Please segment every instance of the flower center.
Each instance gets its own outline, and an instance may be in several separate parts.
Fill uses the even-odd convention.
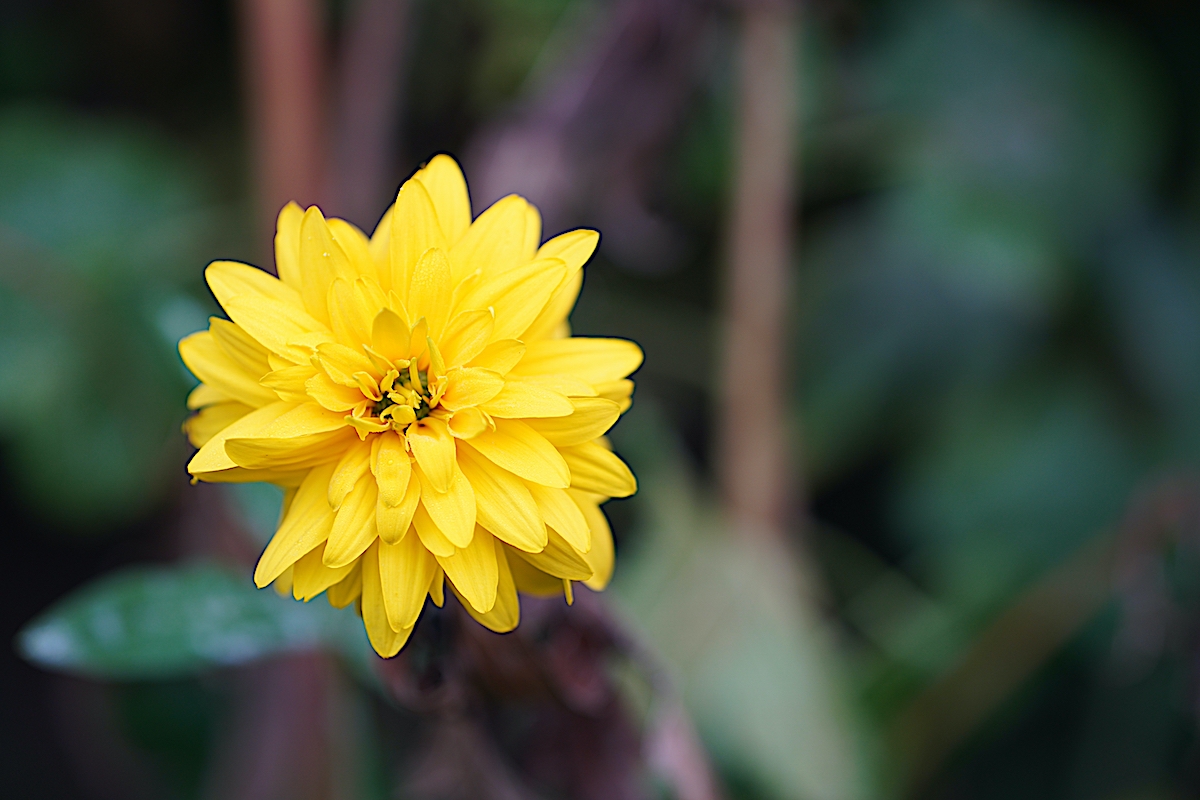
[[[375,403],[373,410],[376,417],[392,417],[396,412],[384,413],[395,405],[411,408],[417,420],[422,419],[430,414],[431,409],[429,404],[428,375],[426,370],[416,371],[416,382],[413,381],[413,373],[409,370],[400,370],[398,374],[392,373],[391,385],[387,386],[386,378],[381,399]]]

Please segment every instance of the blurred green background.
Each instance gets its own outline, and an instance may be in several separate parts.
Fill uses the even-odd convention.
[[[570,190],[546,193],[547,230],[594,224],[606,234],[573,319],[576,333],[633,337],[647,351],[634,406],[612,437],[641,480],[637,497],[607,505],[619,548],[612,601],[666,665],[732,798],[1184,798],[1200,791],[1200,163],[1200,9],[1185,3],[815,0],[802,6],[800,160],[789,368],[799,508],[793,544],[808,598],[779,599],[787,579],[723,532],[714,495],[715,375],[735,123],[737,5],[676,0],[413,0],[408,8],[390,190],[434,151],[462,154],[470,181],[501,131],[560,135]],[[236,4],[190,0],[3,0],[0,4],[0,510],[7,561],[0,687],[0,792],[9,797],[206,797],[240,697],[228,667],[274,651],[324,645],[347,655],[345,740],[359,743],[353,797],[389,797],[421,727],[377,697],[352,617],[250,591],[249,572],[192,564],[260,548],[279,502],[269,489],[188,489],[181,424],[190,380],[173,346],[215,312],[201,269],[216,257],[261,262],[267,239],[258,227]],[[574,64],[626,14],[659,14],[660,30],[638,46],[663,60],[607,76],[609,94],[555,129],[553,108],[571,92]],[[323,5],[332,48],[356,4],[342,0]],[[189,611],[187,598],[205,597],[219,613]],[[242,532],[211,544],[213,526]]]

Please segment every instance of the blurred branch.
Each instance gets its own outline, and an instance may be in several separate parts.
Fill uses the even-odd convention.
[[[398,179],[395,138],[401,114],[411,6],[410,0],[360,0],[353,7],[339,46],[339,66],[333,132],[331,207],[336,213],[370,232],[395,192]]]
[[[612,5],[602,20],[581,30],[565,62],[546,72],[556,77],[535,87],[506,117],[480,131],[465,152],[476,212],[511,191],[525,196],[543,211],[546,232],[558,232],[582,220],[600,227],[605,233],[605,252],[627,266],[646,271],[662,271],[681,249],[677,234],[647,208],[646,188],[661,161],[661,156],[681,122],[686,103],[699,84],[702,43],[714,17],[715,5],[703,0],[623,0]]]
[[[1171,538],[1196,540],[1200,530],[1200,481],[1186,477],[1169,477],[1133,499],[1125,516],[1115,530],[1101,534],[1027,590],[977,637],[955,668],[921,693],[893,723],[889,736],[899,762],[911,765],[903,794],[917,797],[952,753],[1116,595],[1122,602],[1125,619],[1115,641],[1117,649],[1157,657],[1163,636],[1165,598],[1159,597],[1163,546]]]
[[[253,158],[260,215],[255,240],[270,241],[277,211],[291,199],[307,206],[324,199],[326,155],[325,113],[323,77],[326,72],[323,37],[323,6],[316,0],[241,0],[239,5],[248,99],[246,104],[253,140]]]
[[[747,535],[779,537],[787,520],[791,482],[784,401],[785,327],[792,239],[797,110],[796,14],[787,2],[747,2],[743,9],[739,36],[740,80],[735,182],[729,234],[729,262],[723,369],[718,373],[721,398],[719,470],[729,512],[738,531]]]

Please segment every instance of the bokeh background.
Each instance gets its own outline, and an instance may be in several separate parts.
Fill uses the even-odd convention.
[[[1200,792],[1200,7],[1182,2],[808,0],[803,6],[747,0],[3,0],[0,4],[0,522],[5,564],[0,653],[0,793],[7,797],[152,798],[626,797],[833,800],[864,798],[1184,798]],[[548,234],[583,224],[604,231],[572,323],[577,333],[631,337],[646,349],[634,405],[612,437],[641,480],[638,496],[606,506],[617,540],[617,574],[602,606],[634,645],[592,666],[621,712],[622,783],[564,781],[530,763],[520,702],[447,747],[514,781],[477,794],[420,777],[461,765],[429,751],[440,724],[382,687],[354,615],[254,592],[248,575],[279,506],[270,487],[188,487],[183,399],[192,384],[173,347],[217,310],[201,279],[206,262],[227,257],[269,266],[271,219],[286,199],[315,203],[370,230],[404,176],[442,150],[463,161],[477,211],[512,190],[541,206]]]

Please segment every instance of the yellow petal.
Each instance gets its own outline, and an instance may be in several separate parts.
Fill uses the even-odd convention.
[[[509,378],[505,383],[504,387],[497,395],[481,405],[482,410],[495,417],[510,419],[556,417],[564,417],[574,413],[574,406],[566,396],[551,389],[538,385],[530,381]]]
[[[496,601],[491,610],[486,613],[480,613],[469,602],[463,603],[464,607],[475,620],[496,633],[506,633],[516,628],[519,622],[519,600],[513,574],[507,557],[504,552],[504,546],[498,540],[494,540],[498,573]]]
[[[265,271],[244,263],[227,261],[214,261],[205,269],[205,279],[219,304],[228,310],[227,301],[236,296],[253,296],[303,311],[303,305],[300,294],[296,290]]]
[[[190,335],[181,340],[178,346],[181,357],[188,368],[197,378],[231,398],[255,407],[266,405],[276,399],[274,393],[257,382],[259,377],[247,372],[222,349],[213,334],[208,331],[201,331]]]
[[[595,388],[599,396],[617,402],[621,413],[627,411],[631,405],[634,386],[633,381],[628,379],[604,382],[596,384]]]
[[[363,442],[351,444],[338,462],[335,468],[328,487],[328,503],[335,510],[339,509],[359,481],[368,472],[371,453],[371,445]]]
[[[527,256],[523,259],[527,201],[516,195],[508,195],[489,207],[476,219],[458,242],[451,249],[450,256],[454,269],[453,279],[456,283],[472,272],[479,270],[487,277],[500,274],[518,266]]]
[[[316,547],[327,539],[334,520],[334,513],[327,503],[327,488],[333,469],[333,464],[312,469],[299,486],[278,529],[259,560],[254,575],[255,584],[260,588],[267,586],[303,555]]]
[[[375,481],[368,475],[363,475],[337,511],[331,528],[323,557],[326,566],[337,568],[351,563],[360,556],[377,537],[375,518],[377,491]]]
[[[538,316],[520,337],[527,342],[550,338],[556,338],[563,325],[565,325],[570,314],[576,303],[583,284],[583,271],[579,268],[572,268],[569,264],[567,273],[559,285],[554,291]]]
[[[365,401],[362,392],[357,388],[348,387],[334,382],[326,372],[319,372],[311,375],[305,382],[305,394],[322,407],[332,412],[343,412],[351,411]]]
[[[299,559],[293,566],[293,576],[292,591],[294,599],[306,601],[310,600],[346,578],[353,569],[354,563],[336,569],[325,566],[322,560],[325,544],[322,543]]]
[[[489,369],[503,375],[507,375],[523,357],[526,347],[523,342],[513,339],[493,341],[482,350],[468,365]]]
[[[391,205],[385,212],[376,227],[368,243],[368,248],[377,269],[379,282],[385,291],[391,288],[390,260],[391,221],[395,205]]]
[[[375,438],[371,466],[379,488],[380,501],[385,505],[393,508],[402,504],[408,489],[411,472],[411,464],[403,436],[396,431],[387,431]]]
[[[493,312],[489,310],[469,310],[458,314],[449,323],[440,341],[440,348],[447,364],[451,366],[463,365],[480,355],[491,339],[494,327]]]
[[[376,518],[378,534],[387,544],[394,544],[402,540],[408,532],[421,497],[420,482],[411,472],[402,502],[398,506],[392,507],[385,505],[380,498],[376,505]]]
[[[492,308],[495,315],[493,339],[517,339],[536,318],[566,274],[566,268],[559,259],[545,259],[531,262],[486,279],[459,301],[459,308],[463,310]]]
[[[228,438],[255,435],[296,406],[286,402],[275,402],[251,412],[219,432],[206,442],[188,464],[188,471],[193,475],[204,477],[204,473],[211,473],[234,468],[238,466],[225,452],[225,443]]]
[[[386,299],[377,283],[373,280],[358,278],[352,283],[342,278],[338,278],[331,285],[327,299],[332,329],[340,342],[358,345],[371,341],[372,323],[376,314],[386,303]]]
[[[286,438],[270,437],[237,437],[227,436],[225,443],[225,453],[237,466],[251,470],[301,470],[329,462],[336,462],[344,451],[353,441],[351,429],[345,428],[339,431]]]
[[[374,280],[378,281],[378,272],[373,258],[371,254],[367,237],[359,228],[346,220],[331,217],[327,222],[333,239],[342,249],[348,258],[352,268],[355,273],[362,276],[368,276]]]
[[[536,207],[531,204],[526,203],[521,253],[521,261],[532,260],[536,255],[541,238],[542,228],[542,221],[540,213]]]
[[[301,294],[306,310],[314,318],[328,324],[330,320],[327,302],[329,290],[337,277],[352,281],[358,276],[341,245],[334,240],[332,233],[319,209],[312,205],[305,212],[301,223],[299,256],[302,284]]]
[[[574,580],[588,580],[593,576],[593,570],[585,558],[574,550],[557,532],[550,530],[547,545],[541,552],[535,553],[514,550],[517,556],[524,559],[541,571],[559,578]]]
[[[453,479],[447,492],[438,492],[430,484],[420,469],[416,472],[421,483],[421,504],[443,535],[456,547],[466,547],[473,533],[476,520],[476,500],[472,486],[455,461],[453,468]]]
[[[614,563],[614,547],[612,535],[607,519],[597,503],[597,496],[571,489],[568,493],[576,503],[587,520],[591,534],[592,548],[584,556],[593,570],[593,576],[584,582],[588,587],[598,591],[606,587],[611,577]]]
[[[246,373],[259,379],[271,370],[268,359],[268,351],[234,323],[214,317],[210,319],[210,330],[223,351]]]
[[[510,373],[509,380],[519,380],[531,385],[550,390],[567,397],[594,397],[599,395],[591,384],[575,376],[562,373],[543,374],[518,376]]]
[[[625,378],[641,365],[643,357],[642,351],[635,343],[621,339],[573,337],[566,339],[545,340],[529,343],[524,357],[513,371],[520,375],[530,375],[562,373],[572,375],[592,384]]]
[[[477,521],[501,540],[523,550],[538,552],[545,546],[547,539],[546,527],[531,494],[523,481],[511,473],[499,467],[464,444],[460,446],[459,463],[461,469],[471,483],[476,497]]]
[[[585,555],[591,548],[591,534],[585,517],[566,490],[546,487],[531,483],[526,485],[537,504],[539,510],[547,525],[554,529],[570,546],[580,553]]]
[[[353,564],[349,573],[343,580],[328,589],[326,594],[329,604],[336,608],[344,608],[358,600],[362,593],[362,558]]]
[[[423,607],[429,585],[437,567],[434,557],[422,546],[417,536],[403,538],[398,544],[392,545],[380,542],[377,551],[382,592],[389,622],[393,630],[400,631],[414,626]]]
[[[524,559],[515,554],[514,549],[505,545],[508,566],[512,574],[517,591],[540,597],[551,597],[563,595],[563,584],[562,579],[543,572]]]
[[[317,358],[322,367],[333,381],[343,386],[354,388],[360,385],[354,376],[358,371],[377,375],[377,369],[363,351],[335,342],[327,342],[317,346]]]
[[[566,462],[555,447],[528,425],[520,420],[496,419],[494,429],[485,431],[470,440],[469,445],[499,466],[526,480],[557,488],[567,488],[571,483],[571,475]]]
[[[411,633],[412,627],[406,628],[398,632],[393,629],[388,618],[382,587],[377,545],[370,548],[364,555],[361,568],[362,582],[362,615],[367,634],[372,646],[381,657],[388,658],[395,656],[403,646]]]
[[[293,364],[288,366],[269,372],[259,380],[259,384],[275,393],[277,398],[292,403],[303,403],[316,398],[310,398],[306,384],[310,378],[317,374],[316,368],[309,364]]]
[[[276,269],[279,279],[297,292],[301,290],[303,283],[301,277],[299,260],[300,238],[300,229],[304,211],[294,202],[288,202],[281,210],[277,219],[277,230],[274,241]]]
[[[585,229],[576,229],[559,235],[547,241],[537,250],[536,258],[557,258],[562,260],[570,270],[577,270],[582,268],[591,257],[600,241],[600,235],[597,231]]]
[[[499,572],[493,536],[481,528],[477,528],[468,547],[456,548],[453,554],[447,556],[435,555],[439,564],[456,589],[472,608],[482,613],[490,611],[496,603]]]
[[[231,396],[207,384],[201,383],[190,392],[186,401],[186,405],[189,410],[195,410],[210,405],[227,402],[234,400]]]
[[[464,235],[471,223],[471,211],[467,185],[460,168],[455,160],[447,155],[439,154],[413,176],[426,188],[434,206],[441,229],[444,233],[447,245],[452,247]]]
[[[489,425],[488,420],[478,408],[465,408],[455,412],[448,418],[447,423],[452,435],[456,438],[463,439],[469,439],[488,429]]]
[[[496,397],[505,387],[505,380],[499,373],[476,367],[450,369],[447,375],[446,389],[440,400],[440,405],[451,411],[456,411],[463,408],[484,404]]]
[[[407,442],[422,471],[434,489],[441,492],[448,491],[454,476],[455,447],[454,440],[445,422],[433,417],[427,417],[410,425],[406,432]]]
[[[604,495],[610,497],[625,497],[634,494],[637,488],[636,478],[622,460],[610,451],[595,443],[591,442],[559,449],[570,469],[572,488]]]
[[[431,198],[425,188],[419,180],[411,179],[400,188],[391,219],[390,254],[390,288],[400,294],[401,301],[409,308],[407,294],[414,268],[421,257],[431,248],[447,249]]]
[[[429,587],[429,596],[437,607],[441,608],[444,604],[444,571],[440,565],[438,565]]]
[[[277,418],[258,433],[256,437],[277,438],[284,439],[322,433],[330,433],[345,427],[344,415],[331,412],[312,402],[307,402],[298,405]]]
[[[412,271],[405,306],[409,314],[414,318],[426,317],[429,335],[436,339],[440,337],[447,321],[450,309],[451,287],[450,265],[444,250],[432,248],[422,254]]]
[[[201,447],[223,430],[253,411],[251,407],[235,401],[228,401],[205,406],[185,421],[185,429],[190,443],[197,448]]]
[[[408,326],[398,314],[390,309],[386,308],[379,312],[373,320],[371,340],[374,349],[388,359],[394,361],[407,358],[410,350],[410,331]]]
[[[436,556],[448,556],[453,554],[456,548],[453,543],[449,541],[433,521],[424,505],[418,506],[413,516],[412,526],[415,530],[423,546]]]
[[[555,446],[570,446],[594,440],[608,431],[620,416],[620,406],[613,401],[597,397],[579,397],[570,399],[575,411],[568,416],[544,419],[530,419],[527,424]]]
[[[313,339],[327,339],[333,335],[323,324],[298,307],[255,295],[246,294],[232,297],[222,304],[231,319],[235,322],[267,349],[297,364],[307,363],[312,351],[310,345]]]

